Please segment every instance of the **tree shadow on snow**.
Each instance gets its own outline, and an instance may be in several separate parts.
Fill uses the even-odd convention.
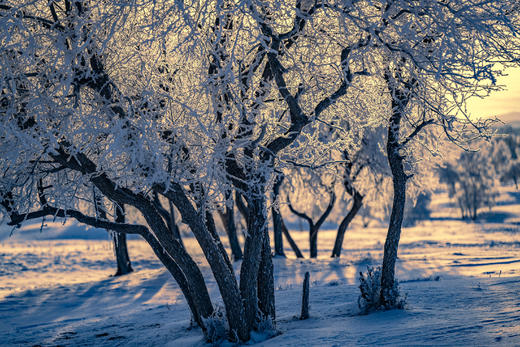
[[[485,211],[487,212],[482,212],[478,214],[478,216],[477,221],[481,222],[494,223],[503,223],[507,222],[508,219],[515,218],[517,217],[517,215],[509,212],[501,211]]]
[[[29,290],[9,295],[0,302],[0,314],[5,328],[17,332],[11,336],[17,338],[38,333],[52,332],[58,326],[95,317],[100,319],[123,313],[138,312],[166,286],[177,286],[168,272],[163,271],[146,272],[147,278],[142,278],[144,274],[134,273],[121,277],[113,277],[100,281]],[[184,299],[180,300],[176,297],[168,297],[176,303],[172,305],[185,305]]]

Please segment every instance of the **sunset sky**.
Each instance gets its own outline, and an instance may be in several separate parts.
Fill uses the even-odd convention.
[[[504,122],[515,121],[520,121],[520,68],[518,69],[511,69],[507,71],[508,75],[498,79],[498,84],[506,85],[506,90],[492,94],[488,97],[484,99],[476,99],[470,102],[469,109],[473,117],[477,118],[482,117],[486,117],[499,116]]]

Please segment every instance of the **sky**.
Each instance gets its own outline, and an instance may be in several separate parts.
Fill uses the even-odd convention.
[[[489,97],[482,99],[475,99],[469,102],[469,111],[474,118],[484,118],[497,116],[505,122],[515,121],[520,122],[520,68],[506,70],[507,76],[498,78],[497,84],[505,85],[506,89],[502,91],[493,93]]]

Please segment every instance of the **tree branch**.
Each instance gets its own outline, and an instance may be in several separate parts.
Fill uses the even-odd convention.
[[[430,124],[432,124],[434,123],[434,119],[430,119],[426,121],[424,121],[416,127],[415,128],[413,132],[399,145],[402,147],[403,147],[410,141],[425,127]]]
[[[306,220],[312,230],[314,227],[314,223],[311,217],[310,217],[306,214],[304,212],[300,212],[294,209],[289,197],[287,197],[288,202],[288,206],[291,212],[301,218]]]
[[[64,218],[71,217],[84,224],[98,228],[109,229],[117,232],[121,232],[131,234],[137,234],[141,235],[148,232],[148,230],[145,226],[132,224],[111,222],[86,215],[76,210],[68,209],[58,209],[47,205],[40,210],[22,214],[12,211],[9,212],[10,221],[7,225],[20,227],[20,224],[28,220],[41,218],[47,216],[59,217]]]
[[[65,31],[65,27],[63,25],[59,24],[45,18],[28,14],[23,11],[14,9],[13,7],[4,4],[0,4],[0,10],[6,11],[10,11],[14,10],[17,12],[12,13],[13,16],[19,18],[32,20],[40,24],[44,27],[48,29],[53,29],[55,28],[61,31]]]
[[[331,191],[329,203],[326,209],[322,215],[318,220],[315,225],[316,230],[318,230],[325,221],[329,215],[333,208],[336,200],[336,194],[333,192],[335,191]]]

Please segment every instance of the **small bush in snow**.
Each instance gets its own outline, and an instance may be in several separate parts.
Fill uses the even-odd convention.
[[[206,340],[214,345],[218,345],[226,339],[228,335],[228,325],[224,310],[221,306],[216,306],[215,310],[212,315],[212,316],[204,320],[204,324],[206,328]]]
[[[375,268],[368,266],[366,274],[360,272],[360,276],[359,278],[360,284],[359,286],[361,293],[358,299],[358,306],[363,313],[368,313],[375,310],[384,310],[397,308],[398,309],[403,309],[405,305],[405,299],[400,294],[397,279],[390,293],[385,296],[389,302],[394,303],[390,306],[381,304],[381,267]]]

